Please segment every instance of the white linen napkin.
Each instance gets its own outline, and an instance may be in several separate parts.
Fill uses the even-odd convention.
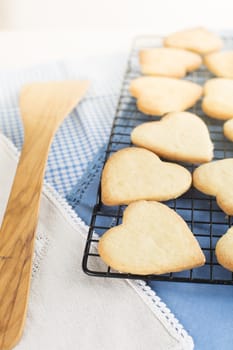
[[[87,228],[62,198],[45,184],[43,190],[36,244],[33,275],[27,319],[23,336],[16,348],[18,350],[93,350],[156,350],[170,350],[193,349],[193,342],[191,338],[155,293],[141,281],[130,281],[90,277],[84,274],[81,268],[81,263]],[[3,215],[15,171],[18,156],[15,148],[7,138],[0,133],[0,220]]]

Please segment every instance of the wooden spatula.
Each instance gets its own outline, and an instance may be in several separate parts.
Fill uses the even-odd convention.
[[[12,349],[21,337],[26,314],[27,304],[30,285],[31,271],[36,228],[38,219],[38,211],[45,167],[51,142],[56,131],[64,119],[84,95],[89,85],[87,81],[62,81],[60,82],[48,82],[34,83],[24,86],[20,95],[20,107],[24,128],[24,143],[7,207],[0,232],[0,350]]]

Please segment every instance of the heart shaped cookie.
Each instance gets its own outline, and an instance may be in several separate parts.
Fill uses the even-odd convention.
[[[122,224],[108,230],[100,239],[98,246],[99,254],[106,264],[121,272],[140,274],[144,275],[149,274],[160,274],[185,270],[203,265],[205,262],[205,258],[201,250],[197,241],[185,222],[177,213],[165,205],[157,202],[138,201],[130,204],[124,212]]]
[[[224,136],[228,139],[233,142],[233,119],[231,119],[227,120],[224,124],[223,129]]]
[[[222,40],[215,34],[202,27],[201,27],[180,31],[172,34],[165,38],[164,43],[164,47],[173,47],[187,49],[204,55],[212,52],[220,50],[222,48],[223,44]]]
[[[216,196],[216,200],[219,206],[225,213],[229,215],[233,215],[233,175],[233,158],[224,159],[216,161],[202,165],[195,170],[193,174],[193,184],[195,188],[204,193],[208,195]]]
[[[185,192],[190,188],[192,179],[188,170],[181,166],[176,164],[161,161],[158,156],[148,150],[134,147],[123,149],[115,153],[109,158],[104,167],[102,174],[101,184],[102,202],[107,205],[119,205],[128,204],[134,201],[142,199],[164,201],[176,198]]]
[[[233,272],[233,227],[231,227],[217,242],[215,251],[217,259],[219,263],[220,264],[227,269]]]
[[[224,51],[210,54],[204,57],[204,62],[208,69],[214,74],[219,77],[229,78],[232,79],[233,77],[233,52],[232,50],[230,51]]]
[[[213,145],[210,138],[207,126],[205,124],[200,117],[188,112],[175,112],[168,114],[159,121],[155,121],[142,124],[136,127],[131,134],[131,140],[136,145],[150,150],[162,157],[173,160],[195,163],[201,163],[210,161],[213,157]]]
[[[171,78],[163,77],[140,77],[133,80],[130,85],[130,92],[133,96],[137,98],[137,106],[140,111],[146,114],[161,116],[167,113],[171,112],[182,111],[192,107],[201,96],[203,90],[201,86],[192,82],[184,80],[180,80]]]
[[[164,76],[169,77],[180,78],[184,77],[187,73],[195,70],[199,68],[202,62],[200,55],[190,52],[186,50],[173,48],[152,48],[148,49],[144,49],[139,52],[139,59],[142,73],[146,75]]]
[[[204,94],[205,96],[202,102],[202,108],[205,114],[213,118],[218,119],[225,120],[233,118],[233,80],[231,79],[218,78],[214,78],[207,81],[204,86]]]

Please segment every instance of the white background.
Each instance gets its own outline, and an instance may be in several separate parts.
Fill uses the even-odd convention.
[[[0,42],[1,48],[0,67],[17,67],[49,60],[83,55],[111,53],[115,51],[125,51],[129,48],[132,38],[139,34],[164,34],[188,27],[199,26],[205,26],[214,30],[233,29],[233,0],[227,0],[135,0],[13,0],[0,0],[0,30],[5,31],[0,33]]]

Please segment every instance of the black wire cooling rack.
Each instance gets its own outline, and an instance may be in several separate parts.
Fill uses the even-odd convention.
[[[219,284],[233,284],[233,273],[225,269],[217,263],[215,252],[215,246],[217,241],[227,230],[232,224],[232,218],[225,215],[218,206],[214,198],[203,194],[193,188],[177,199],[166,202],[167,205],[181,215],[188,225],[198,241],[206,257],[206,264],[201,267],[176,273],[160,275],[141,275],[124,273],[120,273],[112,269],[104,264],[97,252],[96,247],[98,243],[98,235],[100,236],[109,228],[120,224],[122,220],[122,216],[125,206],[110,207],[104,206],[101,200],[101,190],[99,185],[95,206],[94,206],[83,258],[83,269],[85,273],[93,276],[134,279],[155,280],[161,280],[183,282],[193,282]],[[111,154],[118,150],[132,145],[130,139],[130,134],[133,128],[142,123],[148,121],[157,120],[160,118],[145,115],[137,110],[135,99],[130,96],[128,89],[130,81],[140,75],[138,56],[138,51],[143,48],[156,47],[162,46],[162,38],[150,36],[152,37],[140,37],[135,40],[129,59],[127,70],[124,79],[108,146],[106,153],[106,161]],[[223,122],[209,118],[204,114],[201,108],[201,101],[198,101],[190,111],[200,116],[208,126],[215,149],[214,154],[214,159],[220,159],[233,157],[233,144],[224,137],[222,130]],[[201,85],[207,80],[213,77],[211,73],[203,66],[200,69],[188,75],[186,78]],[[233,37],[223,37],[226,49],[233,49]],[[180,163],[192,172],[196,166],[193,165],[188,166]]]

